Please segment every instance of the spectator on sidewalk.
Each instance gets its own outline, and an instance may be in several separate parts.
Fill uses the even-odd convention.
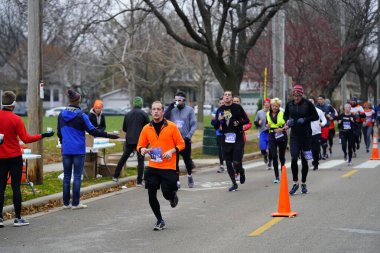
[[[114,139],[120,138],[118,135],[109,133],[96,129],[90,121],[88,115],[82,112],[79,106],[81,100],[81,96],[79,93],[72,90],[68,90],[67,94],[69,102],[69,106],[58,115],[57,134],[62,145],[62,159],[64,171],[63,188],[63,208],[66,209],[72,208],[72,210],[86,208],[87,206],[80,203],[80,194],[81,180],[84,164],[86,151],[85,134],[86,130],[91,135],[97,137],[102,137]],[[70,207],[70,184],[72,173],[74,178],[73,182],[72,205]]]
[[[290,195],[294,195],[299,188],[298,175],[298,164],[297,164],[299,156],[301,156],[302,166],[302,171],[301,192],[305,194],[309,191],[306,186],[306,182],[309,168],[307,160],[312,160],[311,144],[312,134],[310,122],[320,119],[319,118],[315,106],[307,99],[303,98],[304,93],[302,85],[296,84],[293,88],[293,100],[287,103],[285,110],[284,117],[287,122],[287,126],[291,128],[290,139],[291,166],[293,177],[293,186],[290,192]]]
[[[191,139],[195,131],[197,126],[197,122],[195,116],[194,109],[186,104],[186,94],[180,91],[176,93],[174,98],[174,102],[170,104],[165,113],[164,117],[169,120],[175,123],[181,134],[181,135],[185,142],[185,148],[181,151],[177,157],[177,172],[179,175],[179,155],[182,156],[185,164],[188,176],[188,187],[193,188],[194,184],[194,180],[192,176],[192,170],[193,166],[191,156]]]
[[[19,139],[25,143],[30,143],[38,141],[46,137],[50,137],[54,135],[54,132],[42,133],[44,134],[29,135],[21,118],[17,115],[13,113],[16,105],[16,96],[14,92],[10,91],[4,91],[2,97],[0,116],[1,121],[0,128],[1,139],[0,140],[0,227],[4,227],[3,220],[3,213],[4,197],[7,184],[8,174],[11,176],[11,185],[13,193],[13,202],[15,213],[14,226],[22,226],[29,225],[29,221],[21,217],[22,196],[21,191],[21,184],[23,161],[21,147],[20,149]]]
[[[123,125],[123,130],[126,134],[126,140],[124,148],[123,153],[118,163],[113,177],[113,181],[117,182],[120,175],[121,170],[127,161],[130,156],[136,149],[139,137],[142,130],[144,126],[150,122],[149,117],[147,113],[141,109],[143,105],[143,99],[138,96],[133,99],[133,109],[125,115]],[[137,170],[138,168],[137,179],[137,186],[142,186],[143,173],[144,169],[144,156],[137,152],[137,159],[138,163]]]
[[[258,128],[259,132],[259,146],[261,153],[264,157],[264,163],[269,165],[268,166],[268,170],[271,169],[272,165],[272,156],[270,152],[269,141],[269,130],[267,127],[267,112],[269,111],[270,107],[271,99],[267,98],[264,101],[263,105],[263,109],[259,110],[256,115],[254,122],[255,126]]]
[[[102,111],[103,107],[103,104],[101,100],[96,100],[88,115],[91,123],[92,123],[95,128],[101,131],[105,131],[106,129],[106,124],[105,117]]]
[[[371,140],[373,133],[373,127],[375,120],[375,112],[372,108],[371,104],[368,101],[363,104],[364,108],[364,112],[366,117],[362,119],[362,130],[365,143],[366,147],[366,152],[369,153],[369,149],[371,144]]]
[[[157,190],[161,188],[164,198],[169,201],[172,208],[176,207],[178,203],[177,189],[178,191],[177,182],[178,176],[176,172],[176,163],[179,152],[185,148],[185,143],[177,126],[171,121],[164,119],[164,105],[159,101],[154,101],[151,109],[153,120],[143,128],[138,141],[137,150],[141,155],[149,154],[150,156],[149,164],[145,171],[145,188],[148,189],[149,203],[157,221],[154,226],[154,230],[161,230],[167,227],[162,217],[160,206],[157,196]]]

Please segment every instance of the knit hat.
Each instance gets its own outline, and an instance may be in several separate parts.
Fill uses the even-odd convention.
[[[103,104],[101,100],[95,100],[93,107],[93,109],[102,109],[103,108]]]
[[[5,91],[2,96],[2,106],[13,106],[15,105],[16,97],[15,93],[11,91]]]
[[[74,90],[69,89],[67,92],[68,97],[70,104],[79,104],[79,103],[81,96],[78,92],[72,91]]]
[[[302,95],[304,94],[303,87],[301,85],[297,84],[293,86],[293,95]]]
[[[136,107],[140,107],[140,109],[143,105],[143,99],[141,97],[137,96],[133,98],[133,106]]]

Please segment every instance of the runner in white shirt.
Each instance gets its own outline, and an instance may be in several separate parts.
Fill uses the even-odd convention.
[[[313,163],[312,161],[313,166],[313,170],[318,170],[319,161],[320,157],[321,137],[321,129],[327,122],[325,115],[324,117],[324,112],[318,108],[316,108],[318,115],[319,115],[319,119],[310,123],[311,124],[312,134],[312,145]],[[308,99],[315,105],[315,98],[312,97]]]

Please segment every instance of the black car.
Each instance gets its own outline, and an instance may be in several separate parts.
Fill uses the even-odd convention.
[[[13,111],[13,113],[17,114],[15,115],[23,116],[27,116],[27,109],[26,107],[18,106],[16,105]]]

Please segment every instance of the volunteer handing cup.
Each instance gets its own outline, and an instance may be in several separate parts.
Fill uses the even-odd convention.
[[[0,144],[3,144],[4,140],[4,134],[0,134]]]

